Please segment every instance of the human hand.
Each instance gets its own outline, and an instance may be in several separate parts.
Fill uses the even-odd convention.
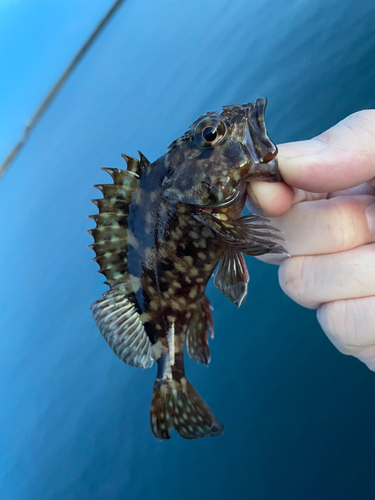
[[[342,353],[353,355],[375,372],[375,110],[366,110],[351,115],[321,135],[311,140],[280,145],[278,158],[281,175],[285,182],[279,183],[253,182],[249,187],[248,193],[253,205],[260,207],[266,215],[271,217],[272,223],[282,231],[286,241],[285,246],[292,257],[282,260],[279,270],[279,279],[281,287],[286,294],[298,303],[308,308],[317,309],[317,318],[326,335]],[[276,262],[280,257],[269,254],[259,258],[266,262]]]

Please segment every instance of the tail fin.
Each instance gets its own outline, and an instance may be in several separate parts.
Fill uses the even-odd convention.
[[[210,437],[223,434],[225,431],[224,425],[216,418],[210,409],[187,379],[184,376],[179,382],[173,379],[165,380],[156,379],[153,392],[150,414],[151,428],[154,436],[160,440],[168,440],[170,437],[170,431],[174,428],[184,439],[196,439],[204,437]]]

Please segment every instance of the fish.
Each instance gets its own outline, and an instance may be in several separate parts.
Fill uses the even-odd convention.
[[[249,276],[243,254],[257,256],[268,253],[287,253],[282,245],[283,239],[279,231],[265,218],[254,214],[241,216],[245,204],[247,184],[252,180],[281,181],[277,160],[277,148],[268,135],[265,124],[266,98],[258,98],[255,103],[222,106],[222,112],[207,112],[194,121],[187,132],[168,147],[166,153],[152,163],[138,150],[139,159],[123,154],[127,169],[101,168],[112,177],[112,183],[96,185],[104,197],[92,201],[100,212],[91,216],[97,226],[89,232],[95,240],[90,246],[95,252],[97,262],[109,288],[90,308],[101,333],[120,360],[134,367],[148,368],[157,363],[157,372],[151,400],[150,419],[152,433],[158,440],[169,440],[173,429],[185,439],[196,439],[224,434],[225,427],[186,378],[183,359],[185,347],[192,360],[207,366],[211,359],[208,338],[214,336],[212,307],[205,293],[206,286],[216,267],[214,283],[223,294],[239,307],[246,298]]]

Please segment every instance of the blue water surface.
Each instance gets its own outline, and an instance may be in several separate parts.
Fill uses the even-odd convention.
[[[151,436],[148,412],[155,370],[137,370],[121,363],[107,346],[92,320],[88,306],[106,290],[88,245],[93,241],[85,231],[94,225],[85,217],[96,210],[88,201],[98,195],[91,185],[109,181],[101,166],[125,167],[119,153],[135,155],[138,148],[152,161],[201,114],[226,104],[247,102],[261,96],[268,97],[267,122],[270,135],[276,143],[310,138],[356,110],[375,107],[375,1],[363,0],[355,4],[349,0],[263,0],[170,1],[128,0],[103,32],[41,120],[23,151],[0,183],[0,311],[0,497],[9,500],[122,500],[174,498],[181,500],[225,499],[284,500],[373,500],[375,375],[359,362],[336,351],[318,326],[314,312],[303,309],[284,296],[278,285],[276,268],[249,258],[250,283],[248,299],[239,311],[209,283],[207,293],[214,307],[215,338],[211,343],[212,361],[208,369],[187,360],[187,376],[228,429],[222,437],[189,442],[174,434],[169,442],[160,443]],[[17,137],[23,120],[27,119],[110,3],[81,1],[45,2],[4,2],[0,9],[0,134],[2,155]]]

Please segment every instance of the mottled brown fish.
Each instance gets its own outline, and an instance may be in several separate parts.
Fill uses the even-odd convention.
[[[119,358],[132,366],[147,368],[157,361],[158,369],[152,397],[150,416],[152,433],[160,440],[169,439],[173,427],[183,438],[192,439],[223,434],[224,427],[185,377],[183,354],[186,338],[188,353],[193,360],[208,365],[210,358],[207,332],[213,337],[212,307],[205,294],[206,285],[219,261],[214,283],[232,301],[239,307],[245,299],[249,277],[243,254],[259,255],[271,252],[283,253],[279,235],[266,219],[254,215],[240,216],[245,203],[247,182],[256,179],[274,181],[281,180],[276,160],[277,148],[268,137],[264,119],[266,100],[262,98],[253,103],[225,106],[221,113],[210,112],[198,118],[184,135],[172,143],[164,155],[151,164],[140,152],[139,160],[122,154],[127,163],[127,170],[104,168],[113,178],[113,184],[95,186],[103,192],[103,199],[93,200],[100,212],[92,217],[98,225],[93,230],[95,258],[111,289],[90,307],[100,331]]]

